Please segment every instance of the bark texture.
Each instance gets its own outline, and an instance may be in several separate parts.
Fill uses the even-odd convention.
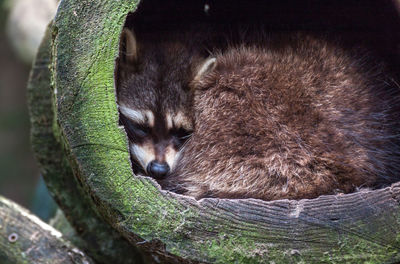
[[[80,250],[64,239],[61,233],[45,223],[20,206],[0,196],[0,262],[4,264],[34,263],[63,264],[71,263],[78,264],[90,264],[94,262]]]
[[[84,193],[73,175],[73,173],[64,153],[57,131],[57,121],[54,116],[53,105],[52,105],[54,93],[52,84],[50,67],[51,63],[52,23],[48,29],[39,49],[32,69],[28,87],[28,100],[30,108],[31,122],[31,139],[36,158],[41,167],[41,171],[46,183],[58,205],[63,209],[64,213],[74,227],[79,237],[74,240],[77,245],[86,251],[95,259],[100,263],[142,263],[142,258],[139,252],[133,248],[124,238],[100,218],[91,205],[89,197],[85,197]]]
[[[96,247],[103,246],[116,238],[105,238],[110,234],[115,234],[98,218],[97,213],[130,242],[131,246],[121,252],[139,249],[146,252],[150,261],[157,263],[195,263],[199,262],[228,263],[389,263],[400,262],[400,182],[382,190],[364,191],[346,195],[324,196],[309,200],[282,200],[267,202],[254,199],[231,200],[227,199],[204,199],[197,201],[192,198],[163,191],[150,178],[133,175],[130,162],[127,139],[124,129],[118,125],[118,114],[115,101],[114,78],[115,59],[118,53],[118,40],[127,14],[137,7],[138,2],[125,0],[71,0],[62,1],[52,27],[52,39],[42,46],[45,55],[37,60],[31,81],[30,101],[33,120],[33,143],[45,173],[45,178],[59,203],[74,226],[81,226],[88,236],[95,235]],[[78,182],[73,181],[72,171]],[[86,237],[84,241],[93,241]],[[109,247],[110,252],[116,247]]]

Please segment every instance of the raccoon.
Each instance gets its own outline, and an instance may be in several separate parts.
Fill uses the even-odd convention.
[[[368,55],[356,55],[336,44],[317,37],[301,33],[289,35],[271,35],[260,45],[243,44],[235,45],[203,62],[191,83],[193,94],[194,132],[185,145],[179,162],[173,171],[161,184],[163,188],[199,198],[208,197],[231,198],[258,198],[264,200],[314,198],[323,194],[348,193],[363,187],[377,187],[399,180],[400,173],[400,105],[399,88],[382,70],[383,65],[369,60]]]
[[[144,35],[137,41],[132,29],[124,28],[121,37],[120,53],[117,62],[116,72],[117,102],[120,114],[120,122],[125,127],[129,141],[129,145],[134,172],[160,179],[166,176],[174,168],[181,147],[190,136],[193,128],[192,109],[192,98],[189,86],[195,72],[195,67],[205,58],[198,49],[194,38],[186,38],[184,34],[170,34],[164,33],[163,38],[154,34],[148,36]]]

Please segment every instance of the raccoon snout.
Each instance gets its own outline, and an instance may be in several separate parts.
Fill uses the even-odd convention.
[[[152,161],[151,161],[147,167],[147,173],[152,177],[156,179],[161,179],[163,178],[169,173],[170,169],[169,165],[165,162],[164,163],[160,163],[154,160]]]

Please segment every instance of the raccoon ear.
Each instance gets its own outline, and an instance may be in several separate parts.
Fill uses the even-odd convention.
[[[216,58],[212,57],[207,59],[197,68],[197,72],[194,79],[195,81],[199,81],[203,78],[202,77],[209,73],[213,71],[217,65],[217,63]]]
[[[134,64],[137,60],[137,44],[134,32],[127,28],[124,28],[121,34],[120,43],[120,57],[122,61],[128,64]]]

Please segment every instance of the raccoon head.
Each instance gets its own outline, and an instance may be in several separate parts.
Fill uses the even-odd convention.
[[[117,63],[116,81],[117,87],[117,101],[120,113],[120,122],[125,128],[129,139],[131,155],[135,173],[144,173],[157,179],[161,179],[167,176],[174,167],[181,149],[193,130],[193,123],[191,107],[192,99],[189,83],[192,75],[192,65],[195,65],[193,52],[179,41],[170,40],[157,43],[143,39],[137,42],[131,30],[124,29],[121,38],[120,54]]]

